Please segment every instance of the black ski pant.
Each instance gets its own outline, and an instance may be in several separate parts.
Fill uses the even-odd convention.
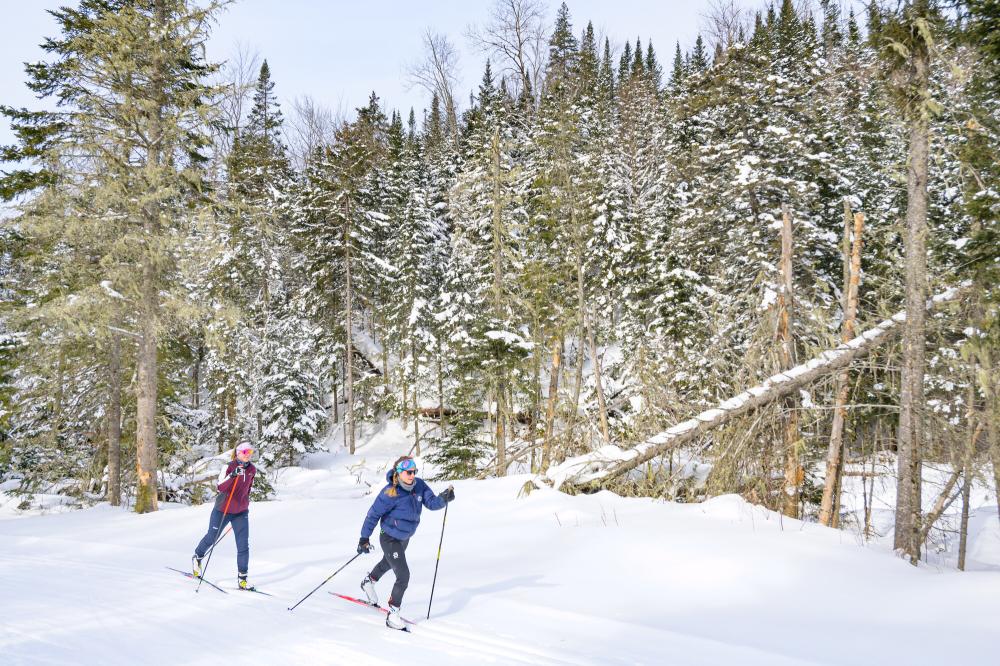
[[[405,552],[409,539],[399,540],[392,537],[383,531],[378,538],[383,552],[383,559],[374,567],[369,575],[373,581],[377,581],[387,572],[391,569],[395,575],[395,582],[390,595],[389,604],[400,608],[402,599],[409,582],[410,572],[405,557]]]
[[[210,518],[209,529],[195,549],[195,555],[201,559],[216,541],[227,523],[231,522],[237,546],[237,565],[239,573],[244,574],[248,572],[249,550],[249,531],[248,510],[237,514],[224,514],[219,509],[213,509]]]

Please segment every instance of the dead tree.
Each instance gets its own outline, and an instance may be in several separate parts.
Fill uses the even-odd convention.
[[[795,345],[792,333],[792,324],[794,301],[792,266],[792,218],[787,205],[782,206],[782,223],[781,286],[777,301],[778,313],[778,329],[779,351],[782,371],[790,370],[795,364]],[[784,398],[785,407],[784,448],[786,457],[784,479],[784,498],[782,512],[789,517],[797,518],[800,495],[800,489],[804,474],[800,461],[801,440],[799,433],[797,408],[798,404],[797,394],[793,393]]]
[[[813,382],[849,366],[854,361],[863,357],[898,334],[907,316],[906,311],[901,311],[867,331],[847,342],[787,371],[776,374],[761,384],[745,391],[696,416],[650,438],[631,449],[618,451],[612,455],[608,448],[572,459],[551,468],[536,478],[536,482],[571,491],[592,491],[675,447],[691,442],[708,431],[723,425],[744,414],[796,393]],[[933,307],[956,300],[963,291],[958,288],[952,288],[934,297],[928,307]]]
[[[843,457],[844,426],[846,418],[846,406],[849,389],[849,375],[846,367],[838,376],[832,426],[827,456],[825,481],[819,516],[819,522],[824,525],[833,526],[835,513],[836,497],[839,491]],[[849,205],[845,199],[845,241],[845,252],[846,278],[844,287],[842,339],[845,343],[854,337],[854,327],[857,310],[864,215],[859,213],[854,214],[853,244],[849,242],[850,234],[847,223],[850,218]]]
[[[408,79],[411,86],[421,86],[431,95],[436,94],[444,105],[446,130],[451,140],[457,140],[458,134],[457,110],[454,92],[458,79],[458,51],[445,35],[426,29],[423,38],[425,52],[422,60],[410,66],[408,70]]]
[[[490,21],[485,26],[470,28],[469,37],[483,51],[495,60],[513,95],[517,98],[534,101],[541,88],[540,82],[544,68],[548,37],[545,22],[545,4],[537,0],[497,0],[492,8]]]

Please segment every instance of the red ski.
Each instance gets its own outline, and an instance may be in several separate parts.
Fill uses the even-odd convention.
[[[388,614],[388,609],[384,608],[384,607],[372,604],[367,601],[346,595],[330,591],[329,594],[340,598],[374,610],[378,610],[384,614]],[[418,623],[402,617],[401,618],[406,624],[415,625]]]

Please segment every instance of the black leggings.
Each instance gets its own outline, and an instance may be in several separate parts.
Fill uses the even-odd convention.
[[[382,560],[374,567],[369,575],[373,581],[378,581],[388,570],[392,569],[396,579],[390,595],[389,604],[397,607],[401,606],[402,599],[409,582],[410,574],[405,556],[405,552],[409,539],[401,540],[395,539],[383,531],[378,538],[384,555]]]

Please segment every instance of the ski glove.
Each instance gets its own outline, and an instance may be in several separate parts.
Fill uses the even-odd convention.
[[[455,498],[454,488],[450,486],[440,494],[440,498],[447,503],[452,502]]]
[[[358,543],[357,552],[359,554],[365,553],[369,553],[372,551],[372,547],[368,538],[361,538]]]

